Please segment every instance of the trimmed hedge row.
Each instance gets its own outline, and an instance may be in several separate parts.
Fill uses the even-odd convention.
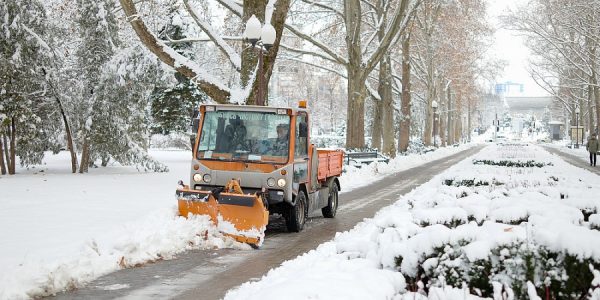
[[[503,160],[498,161],[490,160],[475,160],[474,159],[473,164],[478,165],[491,165],[495,166],[514,167],[521,167],[519,168],[529,167],[527,168],[536,167],[541,168],[545,166],[552,166],[553,164],[551,163],[537,162],[533,160],[529,160],[525,162],[521,161]]]

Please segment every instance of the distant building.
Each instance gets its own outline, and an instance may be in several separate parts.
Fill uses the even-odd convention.
[[[523,94],[524,92],[524,85],[521,83],[516,83],[509,81],[507,81],[503,83],[496,83],[495,86],[494,91],[496,95],[503,96],[514,95]]]
[[[546,110],[552,108],[553,104],[553,97],[549,96],[544,97],[505,97],[505,102],[511,115],[515,116],[520,115],[524,116],[528,115],[535,116],[536,119],[542,119]]]
[[[559,140],[563,139],[565,129],[564,128],[564,122],[558,121],[550,121],[548,123],[550,138],[553,140]]]

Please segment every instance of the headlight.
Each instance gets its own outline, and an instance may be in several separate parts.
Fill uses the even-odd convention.
[[[207,183],[211,183],[210,182],[212,179],[210,174],[205,174],[203,177],[203,181]]]
[[[277,183],[279,187],[284,187],[286,184],[286,180],[282,178],[278,180]]]
[[[202,176],[201,175],[196,173],[196,174],[193,175],[193,180],[196,182],[201,182],[202,178]]]
[[[271,177],[272,178],[268,178],[267,181],[267,185],[270,187],[274,187],[276,183],[275,179]]]

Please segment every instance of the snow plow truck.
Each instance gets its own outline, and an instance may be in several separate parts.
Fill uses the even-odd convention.
[[[288,232],[302,231],[309,213],[320,209],[325,218],[335,218],[338,205],[338,193],[341,189],[338,177],[342,174],[343,151],[318,149],[310,141],[310,115],[306,108],[306,101],[300,101],[298,109],[257,106],[219,105],[202,105],[193,123],[193,129],[196,134],[192,160],[189,186],[180,181],[176,193],[180,215],[186,217],[190,215],[207,215],[222,233],[258,248],[264,240],[264,232],[269,221],[269,214],[279,214],[284,218]]]

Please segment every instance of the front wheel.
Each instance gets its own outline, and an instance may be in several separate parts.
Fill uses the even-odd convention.
[[[334,218],[336,214],[338,205],[338,195],[339,189],[336,183],[334,182],[331,187],[328,199],[328,204],[327,206],[322,208],[322,213],[325,218]]]
[[[289,206],[288,210],[286,214],[286,224],[288,231],[293,232],[300,232],[303,228],[306,221],[307,212],[306,205],[306,195],[301,190],[296,197],[295,205]]]

